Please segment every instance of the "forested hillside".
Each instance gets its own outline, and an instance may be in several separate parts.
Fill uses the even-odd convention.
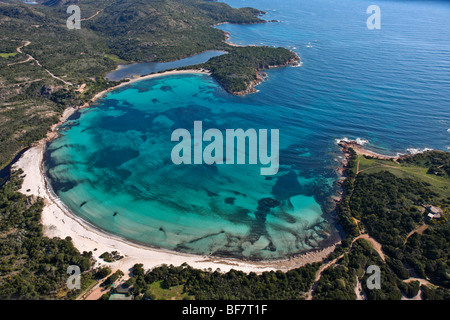
[[[412,284],[407,280],[418,278],[428,280],[431,285],[422,287],[422,299],[450,299],[450,229],[448,215],[450,207],[450,177],[437,174],[428,170],[429,166],[437,163],[443,165],[449,157],[449,153],[438,151],[427,152],[419,155],[400,158],[397,162],[358,155],[350,148],[351,154],[346,172],[347,178],[344,184],[344,197],[337,209],[340,223],[348,235],[343,244],[333,255],[336,256],[348,247],[352,248],[348,259],[341,259],[337,268],[331,268],[327,271],[334,279],[342,279],[344,285],[337,286],[318,297],[324,298],[339,295],[350,299],[356,297],[343,292],[341,288],[353,288],[356,284],[355,277],[363,278],[362,265],[368,265],[367,259],[359,257],[360,262],[351,264],[351,258],[354,254],[354,248],[351,244],[359,235],[368,235],[380,244],[385,257],[385,263],[378,262],[386,271],[386,281],[390,285],[383,288],[381,292],[367,291],[369,299],[375,292],[374,299],[398,299],[400,291],[412,298],[418,291],[418,286],[414,293],[410,292]],[[430,219],[427,214],[429,206],[434,206],[443,212],[442,218]],[[331,293],[336,290],[341,293]],[[347,274],[354,274],[350,278]]]
[[[115,84],[102,80],[106,73],[116,68],[118,63],[136,62],[169,61],[186,57],[211,49],[228,50],[233,48],[224,42],[225,34],[212,26],[223,22],[240,23],[263,23],[259,17],[263,12],[250,8],[235,9],[223,3],[209,2],[202,0],[82,0],[69,1],[61,0],[39,0],[39,5],[30,5],[18,0],[6,0],[0,3],[0,168],[4,167],[19,150],[44,137],[51,125],[55,123],[65,108],[84,104],[97,93]],[[65,23],[70,14],[65,11],[70,4],[79,5],[81,12],[81,30],[69,30]],[[240,64],[239,56],[235,56],[234,64]],[[254,55],[254,59],[258,57],[265,60],[266,56]],[[266,48],[264,53],[269,54],[272,48]],[[251,78],[256,76],[256,70],[252,70]],[[234,70],[228,70],[229,75]]]
[[[72,297],[81,291],[68,291],[66,287],[67,269],[69,265],[78,265],[82,272],[90,270],[92,253],[85,252],[81,254],[73,245],[70,238],[66,239],[50,239],[43,236],[40,222],[41,212],[44,205],[42,199],[35,199],[23,195],[17,191],[21,185],[21,172],[15,172],[7,185],[0,190],[0,299],[48,299]],[[83,276],[83,288],[88,284],[89,277]]]

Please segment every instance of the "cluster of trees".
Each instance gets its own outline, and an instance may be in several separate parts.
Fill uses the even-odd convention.
[[[95,94],[114,84],[103,80],[103,76],[117,66],[118,61],[131,62],[169,61],[187,57],[208,50],[230,50],[231,56],[223,60],[217,60],[211,63],[216,78],[231,92],[243,91],[256,76],[255,69],[284,62],[289,53],[270,48],[252,48],[235,50],[224,42],[225,36],[223,32],[210,26],[223,22],[240,23],[262,23],[259,10],[248,8],[235,9],[223,3],[191,0],[155,1],[148,0],[102,1],[102,7],[94,0],[88,0],[78,4],[85,19],[103,9],[101,13],[91,19],[83,21],[81,30],[66,29],[67,9],[66,1],[51,0],[47,1],[41,0],[42,6],[31,6],[17,2],[0,2],[0,31],[2,38],[0,45],[0,53],[13,53],[28,40],[32,43],[20,49],[25,53],[6,58],[0,56],[0,105],[8,107],[0,112],[0,168],[4,167],[19,150],[44,137],[66,107],[84,104]],[[49,70],[57,76],[76,85],[71,87],[50,76],[45,70]],[[82,93],[76,91],[78,84],[86,83],[86,91]],[[28,60],[27,54],[32,55],[41,65],[31,60],[25,63],[19,63]]]
[[[273,48],[265,46],[261,47],[236,47],[228,50],[228,54],[215,57],[200,66],[211,71],[214,78],[220,84],[230,93],[235,93],[246,92],[252,83],[258,80],[257,72],[271,67],[282,66],[295,62],[298,58],[295,53],[285,48]]]
[[[450,153],[436,150],[432,150],[427,152],[419,153],[415,155],[400,159],[399,160],[400,163],[417,165],[428,168],[427,173],[437,175],[443,177],[450,177]]]
[[[227,47],[223,42],[225,37],[222,31],[211,27],[211,25],[225,22],[236,23],[258,23],[265,22],[258,17],[262,12],[258,10],[247,8],[235,9],[224,3],[209,3],[202,0],[189,0],[167,1],[130,0],[128,1],[121,1],[106,7],[103,14],[87,22],[89,28],[107,39],[107,45],[110,52],[127,61],[168,61],[183,58],[204,51],[214,49],[223,49]],[[93,1],[83,4],[88,6],[92,5]]]
[[[199,300],[247,299],[269,299],[276,300],[281,299],[285,300],[302,299],[304,292],[308,291],[312,284],[316,273],[320,265],[319,263],[314,263],[284,273],[280,271],[274,272],[265,272],[260,275],[252,272],[248,274],[240,271],[232,270],[226,273],[215,271],[214,272],[195,269],[185,264],[179,267],[169,266],[164,265],[146,272],[141,264],[135,265],[133,269],[133,276],[125,283],[133,288],[131,290],[136,299],[142,299],[151,298],[151,291],[149,287],[152,283],[162,281],[161,287],[166,288],[180,285],[184,285],[184,291]]]
[[[436,150],[429,150],[431,151],[423,152],[419,153],[398,159],[398,162],[405,164],[414,164],[423,167],[429,167],[433,165],[439,166],[444,165],[448,165],[450,161],[450,153],[442,151]]]
[[[412,292],[408,286],[402,284],[402,283],[384,262],[368,242],[362,239],[358,239],[352,246],[350,252],[337,261],[336,265],[328,268],[323,272],[313,296],[314,300],[356,300],[355,288],[357,284],[356,281],[360,282],[366,296],[370,300],[399,300],[402,296],[402,292],[416,295],[418,291]],[[379,266],[381,273],[381,289],[375,289],[371,290],[367,286],[368,279],[370,275],[366,273],[367,268],[372,265]]]
[[[110,275],[112,271],[111,270],[109,267],[101,267],[97,269],[94,274],[94,278],[97,280],[100,280]]]
[[[346,178],[342,186],[343,191],[342,200],[338,206],[336,207],[336,211],[338,215],[338,221],[341,226],[346,234],[346,239],[344,239],[344,247],[350,243],[353,238],[359,235],[360,231],[352,215],[352,212],[350,206],[350,202],[354,188],[356,176],[354,169],[356,166],[356,161],[357,155],[355,151],[350,148],[349,150],[350,156],[348,157],[348,161],[347,165],[344,170],[344,174]]]
[[[430,190],[425,183],[409,179],[402,179],[387,171],[382,171],[372,174],[359,174],[356,180],[350,203],[350,209],[354,217],[361,220],[369,233],[372,236],[385,246],[390,246],[397,247],[403,244],[407,235],[419,225],[423,222],[423,214],[418,210],[418,206],[422,204],[432,203],[437,194]]]
[[[78,265],[83,273],[82,278],[82,287],[85,287],[91,276],[85,273],[90,270],[92,262],[92,252],[86,252],[80,253],[73,245],[70,238],[62,239],[56,238],[50,239],[43,236],[40,220],[43,203],[42,199],[35,199],[23,195],[16,191],[20,188],[22,180],[19,176],[23,173],[18,171],[13,173],[11,179],[0,191],[0,299],[33,299],[70,298],[78,294],[81,290],[68,290],[66,286],[68,276],[67,271],[69,265]]]
[[[432,204],[437,202],[439,197],[425,183],[409,179],[399,178],[391,173],[385,171],[372,174],[361,174],[357,177],[350,202],[350,206],[353,216],[361,220],[369,234],[379,241],[383,245],[383,249],[389,256],[388,263],[401,279],[405,279],[409,277],[408,267],[412,267],[419,276],[423,278],[430,277],[437,284],[450,288],[450,265],[449,261],[450,253],[450,229],[446,217],[434,223],[424,219],[423,213],[420,209],[422,204]],[[423,234],[415,233],[408,238],[408,234],[424,222],[430,224]]]
[[[428,168],[427,174],[432,174],[443,177],[450,177],[450,155],[448,152],[444,152],[436,150],[432,150],[427,152],[419,153],[415,155],[404,158],[399,159],[400,163],[416,165]]]
[[[118,253],[120,252],[114,251],[110,252],[104,252],[102,255],[98,256],[106,262],[114,262],[119,260],[123,258],[123,256]]]
[[[382,295],[389,298],[396,298],[399,291],[408,297],[414,296],[420,284],[413,282],[407,283],[400,281],[415,276],[425,279],[429,278],[434,284],[441,286],[438,291],[426,288],[428,295],[424,293],[424,298],[434,299],[441,297],[448,297],[448,292],[450,281],[450,232],[449,223],[446,215],[437,221],[431,221],[424,218],[424,204],[437,204],[443,201],[442,197],[431,189],[429,184],[421,181],[398,177],[390,172],[381,170],[374,173],[363,173],[355,174],[357,154],[350,148],[350,158],[345,171],[347,178],[344,184],[344,198],[337,208],[339,220],[347,235],[342,244],[329,258],[336,258],[351,246],[350,258],[354,253],[355,246],[360,240],[351,245],[354,238],[359,235],[361,231],[367,232],[383,245],[383,250],[386,255],[386,263],[378,260],[378,265],[383,267],[389,275],[391,286],[397,289],[389,295]],[[450,154],[438,151],[434,151],[403,158],[399,161],[405,165],[414,165],[427,168],[433,165],[442,166],[450,160]],[[332,279],[340,279],[346,283],[347,292],[341,288],[337,295],[346,298],[354,298],[352,290],[347,289],[355,284],[355,275],[348,276],[349,269],[342,270],[343,266],[339,261],[339,267],[324,272],[330,274],[328,284],[330,285]],[[410,233],[424,223],[428,224],[427,229],[422,233]],[[331,293],[327,293],[322,289],[323,293],[322,297],[329,297]],[[370,299],[370,294],[380,291],[365,291]],[[370,253],[366,251],[363,256],[369,257]],[[357,224],[355,219],[361,220],[361,225]],[[446,209],[444,204],[444,213]]]
[[[117,270],[115,273],[110,276],[104,281],[102,283],[100,286],[105,288],[109,287],[121,277],[125,274],[120,270]]]
[[[432,282],[449,289],[450,287],[450,231],[448,223],[443,224],[433,224],[422,234],[414,233],[408,240],[404,247],[396,248],[393,253],[397,259],[413,267],[416,273],[421,277],[429,277]]]

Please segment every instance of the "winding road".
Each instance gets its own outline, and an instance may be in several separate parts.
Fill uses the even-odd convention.
[[[55,79],[60,81],[69,86],[72,86],[73,84],[64,80],[57,76],[41,65],[39,61],[29,54],[23,52],[22,49],[23,48],[31,44],[31,42],[29,41],[24,41],[24,44],[16,48],[16,51],[20,54],[24,54],[28,57],[26,60],[10,64],[6,66],[11,66],[16,64],[25,63],[29,61],[35,61],[37,65],[44,69],[51,77]]]

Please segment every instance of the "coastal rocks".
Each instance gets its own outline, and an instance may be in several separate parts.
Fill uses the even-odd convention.
[[[363,146],[369,143],[369,141],[364,139],[358,138],[354,139],[356,140],[351,140],[345,137],[341,139],[336,139],[336,143],[341,147],[347,147],[351,145]]]
[[[259,76],[261,75],[257,74],[257,80],[255,80],[251,82],[248,84],[248,88],[246,90],[238,92],[228,92],[236,96],[244,96],[248,94],[256,93],[258,91],[254,88],[258,85],[263,82],[263,79]]]
[[[256,93],[258,91],[254,88],[264,81],[268,79],[268,75],[260,69],[259,69],[257,70],[256,71],[256,79],[252,81],[247,85],[247,89],[243,91],[235,92],[228,92],[236,96],[244,96],[248,94]],[[266,69],[270,69],[289,66],[293,66],[296,67],[301,66],[301,60],[299,56],[294,52],[292,51],[295,55],[295,57],[289,60],[285,63],[284,64],[268,66]]]

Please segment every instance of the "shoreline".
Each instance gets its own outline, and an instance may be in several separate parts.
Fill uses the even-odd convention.
[[[348,149],[352,148],[357,154],[370,157],[386,160],[391,160],[396,161],[401,158],[409,156],[411,154],[402,154],[398,153],[395,156],[391,155],[386,155],[375,152],[365,148],[364,146],[369,142],[367,141],[358,139],[354,140],[349,140],[346,138],[341,139],[336,139],[336,144],[343,149],[344,154],[346,154]]]
[[[193,57],[207,52],[214,51],[229,53],[225,50],[217,49],[208,49],[210,50],[205,50],[192,55],[187,56],[183,58],[173,60],[156,62],[157,61],[145,62],[126,62],[118,64],[116,68],[113,70],[108,72],[107,75],[110,73],[117,71],[126,66],[135,65],[145,63],[168,63],[175,62]],[[179,68],[168,69],[156,72],[146,75],[136,75],[133,77],[142,77],[150,75],[152,75],[165,72],[175,71],[182,67],[177,67]],[[102,78],[106,80],[111,81],[106,76]],[[128,77],[126,77],[121,80],[133,79]],[[192,71],[199,70],[201,69],[191,69]],[[120,80],[111,80],[114,81],[122,81]],[[191,66],[187,66],[185,67],[189,67]],[[178,70],[181,71],[183,70]]]
[[[46,138],[33,144],[30,148],[31,148],[35,145],[41,144],[44,141],[49,142],[58,136],[58,127],[68,120],[68,118],[74,114],[75,112],[92,106],[92,104],[101,98],[108,93],[114,90],[131,84],[136,82],[154,78],[158,77],[181,74],[198,74],[211,75],[210,70],[200,69],[189,69],[187,70],[171,70],[157,73],[153,73],[148,75],[142,76],[138,76],[131,78],[123,79],[129,81],[124,81],[116,85],[102,91],[98,93],[87,102],[80,106],[74,107],[69,107],[65,109],[60,117],[59,121],[51,126],[50,130],[47,134]]]
[[[213,271],[219,268],[223,273],[232,269],[243,271],[247,273],[252,272],[259,274],[265,271],[273,271],[277,270],[286,271],[300,267],[309,263],[320,262],[332,252],[340,242],[324,248],[300,254],[286,259],[263,261],[253,261],[204,255],[199,255],[172,251],[165,249],[153,248],[130,241],[108,233],[92,225],[70,212],[58,198],[53,195],[46,181],[43,171],[43,158],[46,140],[29,149],[14,165],[14,169],[23,169],[25,177],[20,192],[25,195],[43,198],[45,205],[42,212],[41,220],[44,236],[51,238],[56,237],[63,238],[70,237],[74,245],[80,252],[87,251],[92,251],[97,262],[94,267],[103,266],[108,266],[122,270],[126,274],[136,263],[142,263],[145,269],[149,269],[166,264],[180,265],[186,263],[192,267],[204,270],[212,269]],[[103,252],[118,251],[125,258],[112,263],[108,263],[99,258]]]
[[[80,252],[87,251],[92,251],[94,257],[97,261],[94,267],[105,266],[121,270],[126,274],[136,263],[142,263],[145,269],[150,269],[166,264],[180,265],[186,263],[194,268],[205,270],[214,270],[219,269],[224,272],[234,269],[248,273],[253,272],[259,274],[265,271],[273,271],[277,270],[286,271],[300,267],[310,263],[321,262],[340,245],[341,241],[336,241],[332,244],[319,249],[309,251],[281,259],[276,260],[256,261],[205,255],[201,255],[178,252],[165,249],[155,248],[110,234],[89,223],[73,214],[53,192],[47,182],[43,168],[43,160],[46,144],[58,136],[58,127],[68,119],[74,112],[87,107],[110,91],[138,81],[167,75],[196,73],[211,75],[207,70],[175,70],[138,77],[105,90],[95,95],[90,102],[76,108],[66,108],[58,123],[53,125],[46,137],[29,148],[11,168],[16,169],[23,169],[25,177],[20,192],[27,196],[40,197],[44,199],[45,206],[42,212],[41,221],[44,236],[51,238],[56,237],[62,238],[71,237],[73,244]],[[344,158],[339,165],[337,170],[341,173],[341,177],[337,182],[340,186],[345,178],[342,174],[348,158],[347,149],[351,147],[358,153],[383,158],[397,158],[389,156],[381,155],[364,148],[359,141],[337,140],[338,146],[342,148]],[[108,263],[99,258],[103,252],[117,251],[125,258],[112,263]],[[341,201],[342,193],[331,197],[337,204]]]
[[[174,69],[176,70],[172,70],[155,73],[149,74],[150,75],[136,76],[130,78],[122,79],[129,81],[124,81],[117,85],[109,88],[98,93],[88,102],[81,106],[77,108],[72,109],[79,109],[88,107],[94,102],[100,98],[107,93],[114,90],[119,88],[136,82],[154,78],[164,76],[174,75],[181,74],[198,74],[211,75],[211,72],[209,70],[201,69],[192,69],[180,70]]]
[[[119,269],[126,273],[137,263],[142,263],[147,270],[165,264],[179,265],[186,263],[195,268],[206,270],[210,269],[214,270],[219,269],[224,272],[234,269],[248,273],[253,272],[259,274],[265,271],[273,271],[277,270],[286,271],[300,267],[309,263],[320,262],[333,252],[340,243],[339,241],[320,249],[313,250],[277,260],[255,261],[204,255],[191,254],[156,248],[136,243],[108,233],[94,226],[73,214],[52,191],[47,182],[43,168],[43,160],[46,144],[58,136],[58,127],[77,111],[86,108],[109,92],[116,89],[138,81],[169,75],[180,74],[211,74],[206,70],[175,70],[138,77],[132,79],[98,93],[87,103],[76,108],[70,107],[64,111],[58,123],[54,124],[46,137],[33,145],[12,165],[12,170],[22,169],[25,177],[20,191],[23,195],[43,198],[45,205],[42,212],[41,221],[44,236],[51,238],[56,237],[63,238],[70,237],[74,245],[80,252],[91,250],[96,261],[95,268],[101,265]],[[99,257],[103,252],[118,251],[125,258],[112,263],[105,262]]]

